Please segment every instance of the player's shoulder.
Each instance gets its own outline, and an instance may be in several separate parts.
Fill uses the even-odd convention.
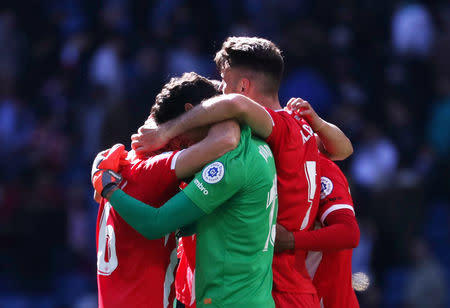
[[[287,122],[295,122],[295,120],[291,111],[286,109],[271,109],[267,107],[265,107],[265,108],[272,117],[273,119],[275,118],[282,121]]]
[[[320,159],[321,179],[321,200],[332,193],[336,187],[340,187],[341,191],[344,188],[346,191],[348,188],[348,183],[346,177],[340,169],[338,165],[326,157],[322,154],[319,155]]]
[[[245,125],[243,129],[241,126],[241,141],[243,140],[243,142],[247,143],[247,146],[256,148],[256,152],[261,152],[261,149],[264,149],[272,155],[272,152],[268,144],[265,140],[258,136],[252,133],[252,132],[251,128],[247,125]],[[255,151],[245,151],[249,154],[253,153]],[[244,140],[242,138],[244,135]]]
[[[254,138],[252,135],[251,129],[246,125],[241,125],[241,137],[238,146],[234,149],[224,154],[220,157],[209,163],[204,166],[202,173],[205,180],[205,175],[209,174],[220,175],[224,173],[232,172],[234,174],[239,174],[243,177],[245,177],[247,166],[252,150],[255,146]]]
[[[302,117],[298,115],[287,109],[276,111],[279,115],[280,120],[284,122],[287,128],[286,132],[290,132],[291,133],[296,132],[293,134],[302,134],[304,143],[311,141],[308,143],[316,144],[315,138],[310,138],[314,136],[314,133],[308,122]]]
[[[241,124],[240,127],[241,132],[240,135],[240,141],[237,147],[230,151],[224,154],[223,157],[227,157],[240,155],[242,154],[241,152],[245,151],[245,147],[246,149],[250,143],[251,145],[253,137],[251,128],[246,124]]]
[[[178,151],[166,151],[156,155],[152,156],[150,159],[150,161],[157,162],[161,162],[161,161],[165,162],[170,161],[173,157],[175,155],[180,152]]]
[[[249,125],[245,124],[241,124],[240,127],[241,132],[240,135],[241,133],[241,138],[243,137],[248,138],[252,135],[252,131]]]
[[[169,151],[154,155],[152,155],[142,158],[137,157],[133,150],[129,152],[133,152],[129,155],[130,164],[121,172],[124,174],[137,175],[141,172],[149,173],[150,171],[153,173],[159,170],[162,172],[172,169],[174,169],[174,164],[178,155],[182,152],[180,151]]]
[[[271,115],[274,127],[274,130],[276,130],[278,135],[292,136],[299,137],[296,135],[300,134],[300,130],[297,128],[302,128],[307,122],[303,120],[304,119],[295,115],[290,111],[285,109],[273,110],[266,108],[266,110],[270,110],[269,114]]]
[[[153,164],[151,165],[161,162],[166,162],[170,161],[175,154],[179,152],[180,151],[164,151],[164,152],[156,154],[150,155],[144,158],[139,158],[135,156],[135,160],[132,161],[132,163],[136,163],[137,164],[141,162],[145,163],[146,164]]]
[[[342,177],[344,176],[341,170],[337,164],[321,153],[319,155],[319,161],[321,173],[322,175],[326,175],[333,178],[338,177]]]

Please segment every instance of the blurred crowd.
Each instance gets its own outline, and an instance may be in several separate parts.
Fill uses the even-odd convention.
[[[155,96],[169,78],[192,70],[211,78],[220,79],[213,61],[214,55],[226,37],[232,35],[259,36],[272,40],[282,49],[286,63],[286,71],[280,94],[282,104],[293,96],[308,100],[322,117],[338,125],[351,139],[355,152],[348,160],[339,163],[349,180],[361,230],[361,242],[354,252],[353,271],[366,273],[370,278],[370,288],[358,294],[362,308],[380,307],[431,308],[450,307],[450,102],[450,3],[443,0],[414,1],[250,0],[137,0],[133,1],[121,0],[31,0],[27,1],[2,1],[0,6],[0,239],[4,245],[0,250],[0,307],[96,307],[96,272],[95,227],[97,207],[92,198],[90,175],[91,162],[98,151],[119,142],[129,147],[131,135],[147,118]]]

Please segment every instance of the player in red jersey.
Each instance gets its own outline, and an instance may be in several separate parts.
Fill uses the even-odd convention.
[[[280,50],[271,42],[262,38],[230,37],[223,44],[222,48],[216,55],[215,60],[222,77],[222,90],[226,95],[210,99],[176,119],[156,128],[141,127],[138,134],[132,137],[132,146],[137,152],[142,153],[160,147],[174,136],[187,129],[221,121],[225,119],[234,118],[249,125],[255,133],[266,140],[274,154],[277,171],[279,206],[277,221],[292,231],[311,228],[318,207],[319,195],[316,189],[320,180],[318,166],[318,148],[313,130],[320,136],[321,147],[331,159],[344,159],[352,153],[351,143],[337,127],[325,121],[316,115],[309,124],[303,119],[294,119],[288,111],[282,109],[278,99],[278,92],[284,65]],[[273,266],[274,286],[273,295],[277,307],[319,307],[317,294],[305,266],[306,253],[287,251],[274,257]]]
[[[360,308],[352,285],[352,270],[351,266],[352,250],[357,246],[359,239],[359,229],[356,219],[348,183],[344,175],[336,164],[324,156],[320,154],[321,184],[320,203],[316,223],[316,230],[308,231],[298,231],[291,233],[281,226],[277,226],[277,236],[275,246],[276,251],[282,251],[286,249],[292,249],[304,251],[309,251],[306,260],[307,269],[317,290],[322,308]]]
[[[101,198],[97,223],[97,275],[99,302],[99,307],[168,307],[173,303],[174,293],[173,287],[174,273],[177,261],[174,234],[169,234],[159,240],[148,240],[137,232],[122,219],[106,200]],[[238,143],[240,130],[237,124],[232,122],[222,122],[211,127],[206,138],[185,150],[181,151],[175,150],[199,140],[199,136],[188,132],[172,140],[165,149],[174,151],[149,156],[143,159],[138,158],[133,151],[128,154],[128,164],[120,170],[123,177],[121,188],[127,193],[145,203],[160,206],[177,193],[180,180],[194,174],[205,164],[234,148]],[[179,78],[172,78],[170,82],[164,86],[161,92],[156,98],[151,114],[156,124],[160,124],[184,112],[190,105],[185,103],[195,104],[206,98],[216,95],[218,90],[211,81],[194,73],[188,73]],[[93,177],[98,167],[110,163],[115,158],[116,162],[121,156],[118,146],[98,155],[93,167]],[[107,166],[118,171],[118,162],[115,167]]]
[[[127,305],[132,305],[138,307],[151,307],[151,303],[159,303],[158,307],[167,307],[169,302],[173,299],[173,291],[171,287],[173,280],[173,273],[176,265],[175,244],[173,234],[163,239],[149,241],[132,229],[115,211],[106,200],[102,199],[100,204],[97,222],[97,275],[99,307],[123,307]],[[178,179],[171,165],[176,162],[177,151],[155,156],[145,160],[136,159],[130,152],[131,163],[122,169],[122,173],[125,180],[121,187],[128,193],[145,202],[154,201],[156,205],[160,206],[177,192]],[[159,185],[164,189],[159,191],[148,189]]]

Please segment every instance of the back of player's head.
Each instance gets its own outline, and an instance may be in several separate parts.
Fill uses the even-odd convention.
[[[156,97],[154,105],[152,106],[151,113],[157,124],[161,124],[177,117],[185,112],[185,104],[189,103],[195,106],[205,99],[221,94],[216,84],[217,82],[210,80],[194,72],[185,73],[180,77],[172,77],[169,82],[165,84],[160,92]]]
[[[218,69],[221,71],[228,67],[244,69],[256,73],[262,73],[268,81],[264,86],[264,90],[270,93],[277,93],[280,85],[284,69],[284,61],[279,48],[272,42],[263,38],[253,37],[228,37],[224,42],[221,49],[216,54],[214,59]]]

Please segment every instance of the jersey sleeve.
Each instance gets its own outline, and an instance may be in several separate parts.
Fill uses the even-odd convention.
[[[346,249],[354,248],[358,245],[360,234],[359,228],[355,217],[351,211],[334,211],[327,216],[327,226],[324,227],[317,230],[309,231],[303,231],[303,230],[294,232],[295,249],[318,251],[324,251]]]
[[[339,210],[344,210],[351,211],[354,216],[355,213],[353,203],[350,192],[348,183],[345,177],[342,173],[337,165],[330,161],[325,162],[321,158],[321,184],[320,201],[318,213],[318,217],[323,225],[328,215],[333,212]]]
[[[243,161],[231,151],[215,161],[205,166],[202,171],[196,174],[194,178],[190,183],[183,191],[189,199],[207,214],[211,213],[216,208],[225,202],[238,192],[244,184],[246,176]]]

